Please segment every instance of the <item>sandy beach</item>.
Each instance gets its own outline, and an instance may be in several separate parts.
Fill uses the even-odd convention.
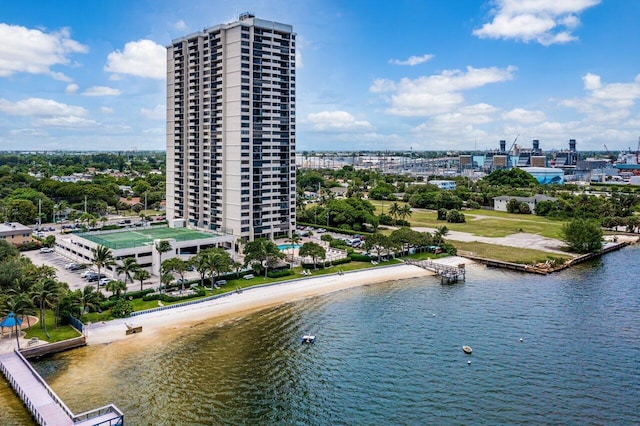
[[[412,265],[402,264],[350,272],[341,275],[326,275],[284,282],[276,285],[246,289],[240,293],[235,293],[228,296],[196,304],[156,312],[135,317],[88,325],[87,340],[88,345],[103,344],[127,339],[144,340],[157,338],[162,330],[188,328],[194,324],[205,320],[220,319],[235,317],[254,311],[302,299],[329,293],[353,287],[410,278],[434,275],[434,273]],[[142,333],[126,335],[127,324],[134,327],[142,326]]]

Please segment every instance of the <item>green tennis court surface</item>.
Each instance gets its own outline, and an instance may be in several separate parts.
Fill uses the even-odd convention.
[[[171,228],[165,227],[159,228],[133,229],[122,232],[105,233],[98,235],[93,235],[81,234],[80,236],[86,239],[105,246],[112,249],[116,249],[138,247],[152,245],[154,240],[159,239],[174,239],[177,241],[185,241],[202,239],[215,237],[217,235],[185,228]]]

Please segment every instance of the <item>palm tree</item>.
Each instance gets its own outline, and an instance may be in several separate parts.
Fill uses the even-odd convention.
[[[291,263],[293,263],[293,257],[295,245],[299,244],[301,240],[301,236],[296,233],[293,233],[290,238],[286,239],[285,241],[286,243],[290,243],[291,255]]]
[[[398,216],[400,213],[401,209],[402,209],[397,202],[394,202],[391,206],[388,211],[388,214],[396,221]]]
[[[93,264],[96,266],[98,275],[100,277],[101,268],[113,266],[115,264],[115,260],[111,251],[108,247],[102,245],[98,245],[93,251],[94,256],[93,259]],[[99,278],[96,284],[96,290],[99,291]]]
[[[45,309],[52,306],[58,294],[58,284],[55,280],[49,279],[38,281],[32,288],[31,296],[33,302],[39,309],[41,328],[43,328],[47,337],[50,338],[45,322]]]
[[[398,214],[404,222],[407,218],[412,216],[412,210],[410,205],[408,204],[407,204],[402,207],[400,207],[397,214]]]
[[[159,256],[160,273],[162,276],[162,256],[163,254],[172,250],[172,246],[168,240],[160,240],[155,246],[156,251],[158,252]]]
[[[135,258],[125,258],[120,266],[117,267],[118,274],[123,273],[125,278],[124,279],[124,284],[126,285],[128,279],[132,281],[132,273],[135,273],[140,267]]]
[[[150,273],[147,270],[140,268],[135,271],[134,275],[134,279],[140,281],[140,291],[143,291],[143,286],[144,280],[148,279],[150,277]]]
[[[200,275],[201,281],[201,287],[204,287],[204,280],[209,269],[209,259],[208,259],[210,251],[209,248],[201,251],[195,256],[190,259],[190,264],[193,265]]]
[[[123,281],[117,280],[111,280],[106,286],[106,291],[110,291],[116,296],[116,300],[120,298],[120,292],[124,290],[125,292],[126,290],[126,285]]]
[[[92,286],[87,286],[81,291],[80,298],[80,302],[82,310],[82,314],[86,313],[88,309],[91,310],[95,310],[99,302],[101,297],[100,293],[96,292]]]

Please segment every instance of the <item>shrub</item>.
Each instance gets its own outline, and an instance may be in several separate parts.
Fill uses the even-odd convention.
[[[464,214],[457,210],[449,210],[446,214],[446,218],[447,222],[452,223],[465,223],[466,221]]]
[[[132,303],[125,299],[121,299],[117,301],[111,308],[111,315],[115,318],[122,318],[127,317],[132,313],[133,309]]]
[[[320,239],[323,241],[329,242],[331,243],[334,239],[330,234],[323,234]]]
[[[447,210],[443,208],[441,208],[437,210],[437,220],[447,220]]]
[[[151,293],[149,294],[145,294],[142,299],[144,300],[142,301],[160,300],[161,298],[161,294],[159,293]]]
[[[152,289],[144,289],[146,290],[138,291],[132,291],[122,295],[122,296],[127,298],[128,299],[135,299],[142,298],[146,295],[150,293],[153,293],[155,291]],[[117,300],[115,295],[111,295],[113,296],[109,296],[109,300],[113,300],[113,301]]]
[[[284,270],[272,271],[268,271],[266,275],[270,278],[278,278],[293,275],[293,271],[290,269],[282,269]]]
[[[171,296],[166,294],[162,294],[161,296],[161,300],[165,302],[173,302],[190,299],[200,297],[202,297],[206,295],[206,293],[204,289],[199,289],[195,294],[191,294],[179,296]]]
[[[343,264],[350,263],[352,259],[350,257],[346,257],[346,258],[334,260],[331,263],[334,265],[338,265]]]
[[[353,254],[349,254],[349,258],[353,261],[368,262],[372,259],[367,255],[355,253],[351,253]]]
[[[391,216],[385,214],[381,214],[379,217],[379,223],[383,225],[393,225],[393,220]]]
[[[114,296],[114,299],[105,301],[99,304],[99,307],[101,311],[105,311],[111,308],[115,305],[117,301]]]
[[[332,239],[334,240],[330,241],[329,246],[332,248],[338,248],[345,249],[349,246],[347,244],[344,240],[338,239]]]
[[[470,209],[480,209],[480,204],[477,202],[473,200],[468,200],[466,203],[466,207]]]

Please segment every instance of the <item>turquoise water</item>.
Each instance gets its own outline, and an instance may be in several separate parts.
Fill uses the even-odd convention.
[[[281,244],[283,245],[278,245],[278,249],[281,251],[290,250],[288,249],[294,248],[292,249],[297,249],[301,247],[301,245],[297,244]]]
[[[140,347],[118,344],[89,347],[57,355],[35,364],[71,408],[77,412],[114,401],[126,414],[127,423],[156,425],[265,424],[325,425],[330,424],[604,424],[636,424],[640,422],[640,276],[639,247],[608,254],[604,259],[545,277],[477,267],[468,267],[467,282],[445,287],[434,277],[361,287],[274,308],[222,324],[202,323],[170,339]],[[300,336],[309,333],[318,336],[315,345],[300,345]],[[462,345],[473,346],[473,355],[464,355]]]

